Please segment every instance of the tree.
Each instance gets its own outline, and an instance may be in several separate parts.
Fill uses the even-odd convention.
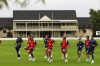
[[[100,31],[100,10],[98,10],[90,9],[90,12],[89,12],[92,23],[92,26],[93,36],[96,36],[96,31]]]
[[[15,3],[17,3],[21,5],[23,7],[27,5],[29,1],[30,0],[15,0]],[[7,5],[5,6],[9,7],[8,1],[6,0],[0,0],[0,9],[4,6],[2,5]],[[45,4],[45,0],[37,0],[37,2],[35,3],[42,1],[43,3],[44,4]]]

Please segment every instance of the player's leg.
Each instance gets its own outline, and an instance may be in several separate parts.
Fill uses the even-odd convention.
[[[81,60],[80,57],[81,59],[81,49],[78,49],[78,62],[82,61]]]
[[[36,60],[34,56],[34,51],[33,53],[34,49],[31,49],[31,55],[32,61],[35,61]]]
[[[86,61],[91,61],[90,56],[89,58],[89,54],[88,51],[89,53],[89,48],[86,48],[86,57],[87,55]]]
[[[61,57],[62,61],[64,59],[64,55],[63,50],[61,47],[62,59]]]
[[[28,51],[29,61],[33,60],[32,59],[31,54],[31,50],[29,48]]]
[[[15,48],[16,50],[18,59],[22,59],[20,57],[20,46],[16,46]]]
[[[67,58],[68,54],[67,55],[67,50],[66,48],[64,52],[65,62],[68,62]]]
[[[50,57],[49,62],[53,62],[51,55],[52,49],[49,49],[48,51],[49,55],[49,59]]]
[[[45,57],[43,58],[47,58],[48,56],[48,51],[46,47],[45,50]]]
[[[91,52],[92,58],[92,62],[90,63],[94,63],[94,48],[96,47],[92,47]]]

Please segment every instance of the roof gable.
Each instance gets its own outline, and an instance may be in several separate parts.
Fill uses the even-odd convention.
[[[76,20],[77,19],[76,16],[76,11],[74,10],[14,10],[13,13],[13,19],[16,20],[39,20],[39,18],[41,18],[45,15],[49,17],[50,19],[55,20]]]
[[[44,15],[41,19],[38,20],[42,21],[51,21],[51,20],[48,16]]]

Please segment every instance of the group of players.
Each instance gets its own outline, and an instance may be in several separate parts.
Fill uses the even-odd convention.
[[[77,49],[78,47],[77,51],[78,57],[78,62],[82,61],[81,60],[82,53],[82,49],[85,45],[86,51],[86,57],[87,55],[86,61],[88,61],[86,62],[91,61],[91,63],[94,63],[94,52],[95,48],[98,44],[97,45],[96,39],[95,41],[93,36],[92,35],[90,40],[89,37],[90,36],[86,36],[85,44],[84,42],[82,42],[81,38],[77,39],[79,40],[77,43]],[[54,54],[52,52],[53,46],[55,43],[56,42],[52,39],[51,39],[49,35],[46,35],[46,38],[44,39],[45,49],[45,57],[43,58],[48,58],[47,61],[52,62],[53,62],[52,55]],[[27,45],[24,49],[28,52],[29,60],[30,61],[35,61],[36,60],[34,56],[34,53],[33,52],[37,44],[33,37],[29,35],[28,38]],[[63,37],[63,38],[60,45],[62,54],[62,60],[65,60],[65,62],[68,62],[67,56],[68,57],[67,51],[70,45],[68,41],[67,39],[66,41],[66,37]],[[22,45],[23,43],[23,41],[20,35],[19,35],[16,40],[16,41],[15,45],[16,44],[15,48],[17,53],[18,59],[21,59],[20,54],[21,43]],[[89,55],[93,56],[92,57],[92,62],[90,56]],[[0,42],[1,44],[1,40]]]
[[[82,53],[82,49],[85,45],[86,56],[87,56],[86,61],[88,61],[86,62],[91,61],[91,63],[94,63],[94,51],[96,46],[98,45],[96,39],[95,41],[93,36],[92,35],[90,40],[89,41],[89,36],[86,36],[85,44],[81,41],[81,38],[79,38],[79,42],[77,43],[78,51],[77,49],[78,58],[78,62],[82,61],[81,60]],[[91,59],[89,55],[93,56],[92,57],[92,62]]]

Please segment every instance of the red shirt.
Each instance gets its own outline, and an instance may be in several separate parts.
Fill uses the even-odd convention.
[[[66,49],[68,46],[69,42],[66,40],[62,40],[61,44],[61,48],[64,49]]]
[[[49,39],[48,40],[48,47],[50,50],[53,46],[53,40]]]
[[[29,40],[28,43],[28,47],[31,48],[35,47],[36,43],[34,40]]]
[[[88,48],[89,46],[90,40],[88,38],[85,42],[85,47]]]

